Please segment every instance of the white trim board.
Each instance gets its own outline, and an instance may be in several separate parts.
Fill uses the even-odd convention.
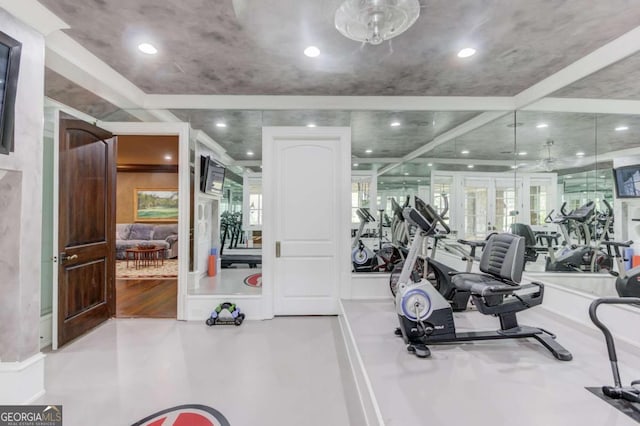
[[[39,348],[42,349],[52,344],[52,313],[50,313],[40,317],[40,344]]]
[[[40,352],[23,361],[19,362],[0,362],[0,404],[4,405],[23,404],[27,404],[34,401],[45,393],[44,378],[44,361],[45,355]]]
[[[355,337],[349,323],[347,315],[341,300],[339,302],[339,324],[342,333],[349,362],[360,401],[362,411],[365,417],[366,426],[384,426],[385,423],[370,380],[366,367],[359,351]]]

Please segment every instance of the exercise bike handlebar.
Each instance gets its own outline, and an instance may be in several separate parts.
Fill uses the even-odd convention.
[[[565,208],[567,204],[566,200],[562,205],[560,209],[560,212],[562,216],[567,216],[570,214],[566,212]]]
[[[614,211],[612,207],[609,202],[604,199],[602,201],[605,206],[607,210],[607,216],[609,217],[613,217],[614,215]]]
[[[625,298],[602,298],[594,300],[589,307],[589,315],[593,323],[601,330],[605,337],[609,359],[612,362],[617,362],[617,356],[613,337],[610,331],[600,320],[597,316],[597,310],[600,305],[605,304],[617,305],[620,304],[640,304],[640,298],[623,297]],[[617,386],[620,386],[620,379],[618,374],[618,377],[614,377]]]
[[[546,223],[552,223],[553,221],[553,220],[552,216],[555,211],[555,209],[552,209],[547,216],[544,221]]]

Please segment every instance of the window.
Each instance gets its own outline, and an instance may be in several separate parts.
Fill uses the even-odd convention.
[[[546,216],[549,214],[548,195],[547,187],[542,185],[534,185],[530,187],[530,225],[544,225]]]
[[[249,226],[261,227],[262,223],[262,200],[261,181],[253,179],[251,178],[249,188]]]
[[[352,178],[352,223],[359,223],[359,219],[356,213],[356,210],[361,207],[369,207],[369,198],[370,194],[369,190],[370,184],[370,177],[364,178]]]
[[[515,222],[516,200],[516,193],[514,188],[496,188],[496,230],[500,232],[506,232],[510,229],[510,225]]]

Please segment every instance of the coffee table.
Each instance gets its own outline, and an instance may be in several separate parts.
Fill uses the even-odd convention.
[[[164,254],[165,248],[156,246],[155,247],[141,248],[137,247],[131,248],[125,250],[125,255],[127,263],[126,266],[129,267],[129,260],[133,261],[133,264],[136,269],[152,266],[156,267],[164,264]]]

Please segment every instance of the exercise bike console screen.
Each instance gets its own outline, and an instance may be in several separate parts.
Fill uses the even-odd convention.
[[[617,195],[618,198],[640,198],[640,165],[636,165],[632,166],[628,166],[614,169],[614,177]]]

